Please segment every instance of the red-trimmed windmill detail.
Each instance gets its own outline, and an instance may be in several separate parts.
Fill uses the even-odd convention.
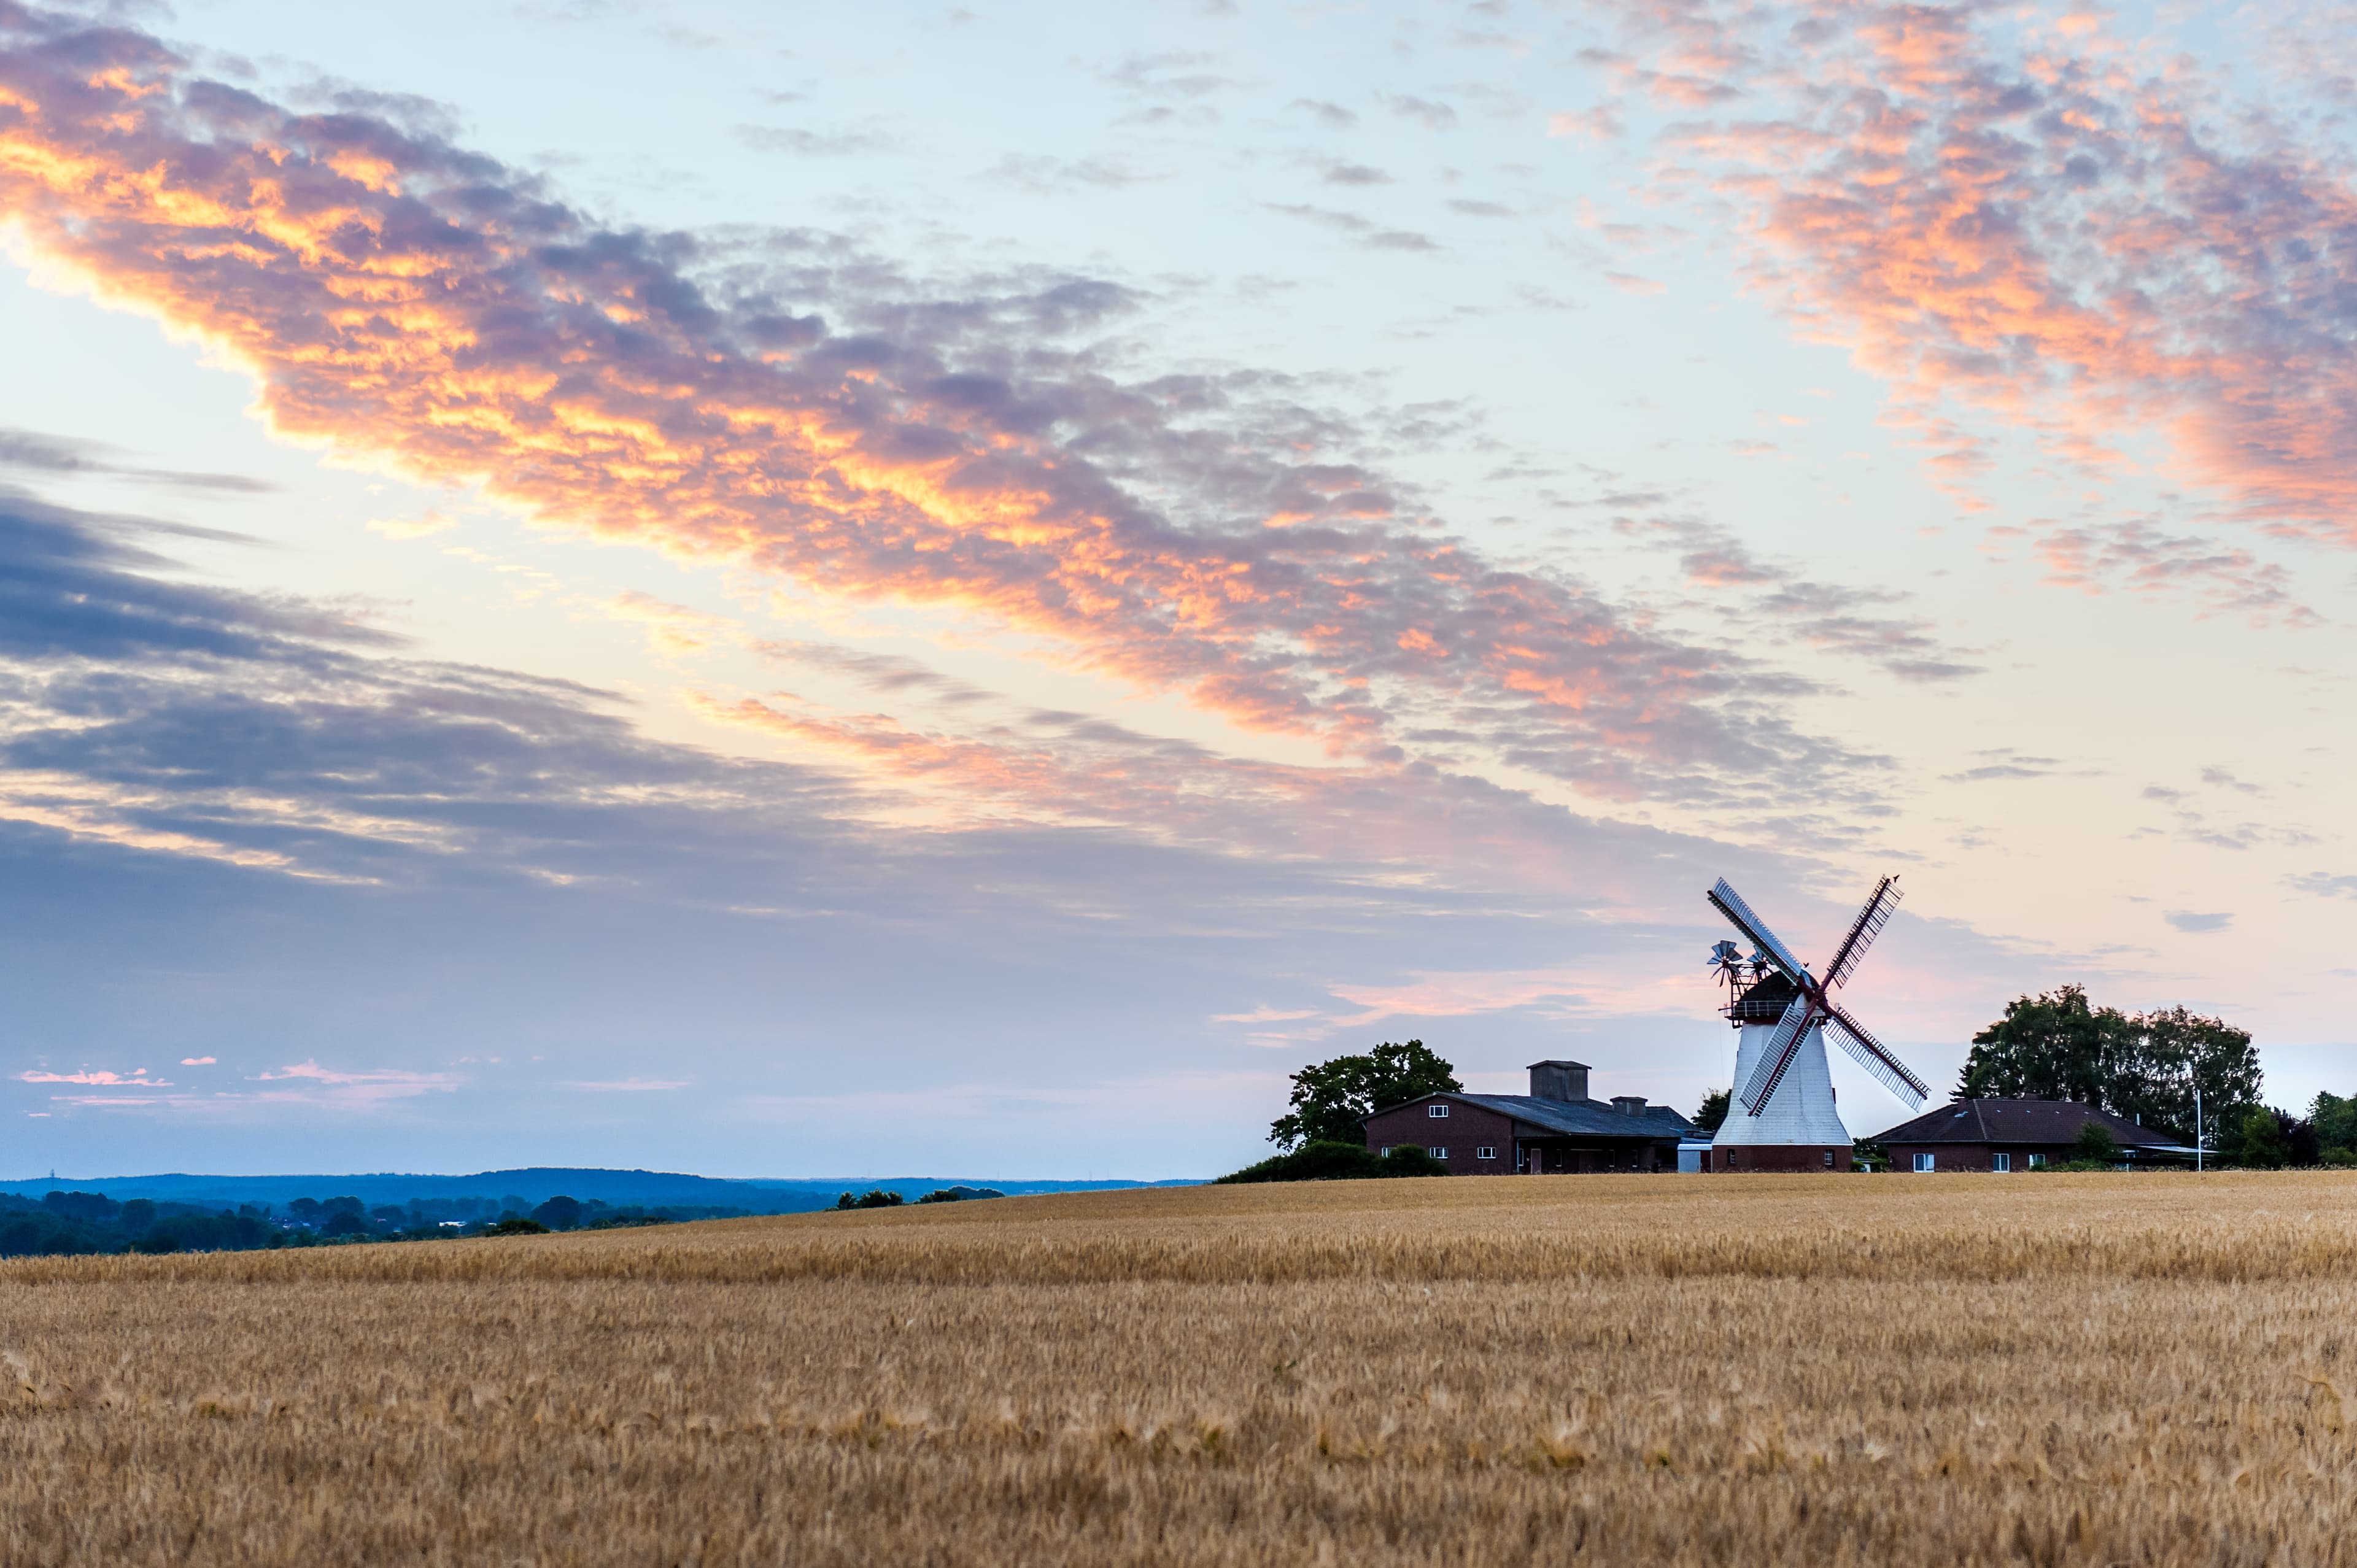
[[[1899,1099],[1918,1109],[1929,1095],[1928,1086],[1841,1005],[1832,995],[1854,975],[1868,949],[1893,916],[1901,896],[1896,876],[1882,877],[1818,978],[1804,965],[1724,878],[1706,897],[1753,947],[1749,961],[1728,941],[1715,946],[1710,961],[1732,993],[1725,1014],[1744,1034],[1738,1051],[1735,1102],[1713,1145],[1728,1153],[1717,1168],[1813,1168],[1816,1158],[1846,1169],[1847,1134],[1833,1107],[1833,1091],[1822,1043],[1825,1032]],[[1751,1159],[1736,1157],[1749,1145],[1760,1146]]]

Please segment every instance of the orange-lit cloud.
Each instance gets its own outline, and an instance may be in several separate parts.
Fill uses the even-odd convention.
[[[1663,100],[1662,81],[1700,82],[1674,102],[1707,111],[1666,133],[1669,160],[1748,216],[1755,275],[1810,334],[1844,345],[1895,392],[1889,421],[1924,448],[1933,475],[1968,502],[1995,458],[1989,441],[1962,418],[1974,409],[2033,433],[2045,456],[2098,477],[2145,465],[2222,494],[2240,514],[2357,542],[2357,343],[2347,327],[2357,282],[2357,195],[2337,154],[2302,142],[2296,121],[2227,102],[2178,56],[2145,52],[2083,11],[2049,26],[2031,12],[1972,5],[1816,4],[1723,9],[1675,0],[1627,0],[1631,52],[1609,63],[1615,79]],[[2158,451],[2136,446],[2143,431],[2163,436]]]
[[[1119,289],[1083,281],[941,301],[873,283],[874,265],[830,267],[841,246],[722,253],[684,237],[599,228],[524,176],[440,140],[359,113],[300,114],[198,74],[152,38],[13,6],[0,11],[0,203],[33,248],[98,291],[210,339],[259,379],[261,406],[279,431],[390,460],[424,481],[483,489],[550,521],[694,557],[738,561],[845,599],[948,607],[1042,639],[1070,663],[1146,690],[1172,692],[1246,728],[1318,737],[1337,756],[1383,760],[1434,725],[1473,735],[1531,768],[1603,794],[1707,793],[1716,779],[1810,774],[1821,758],[1772,721],[1729,708],[1746,671],[1736,655],[1672,641],[1565,578],[1501,568],[1430,528],[1383,475],[1336,455],[1336,437],[1309,410],[1259,406],[1273,378],[1166,377],[1126,383],[1059,344],[1064,332],[1121,305]]]
[[[1313,864],[1342,877],[1368,899],[1416,899],[1453,888],[1481,887],[1484,897],[1554,898],[1576,886],[1580,908],[1619,918],[1675,918],[1689,898],[1662,903],[1663,886],[1684,888],[1667,867],[1692,867],[1688,878],[1728,853],[1705,840],[1585,819],[1483,779],[1421,765],[1356,768],[1302,767],[1229,757],[1078,714],[1029,712],[961,730],[922,727],[882,714],[836,714],[779,693],[761,698],[693,698],[707,718],[791,739],[802,754],[834,757],[858,776],[868,809],[896,798],[925,804],[909,817],[969,829],[1016,825],[1085,831],[1117,827],[1142,839],[1259,865]]]

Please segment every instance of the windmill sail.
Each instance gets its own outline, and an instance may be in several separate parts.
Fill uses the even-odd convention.
[[[1930,1092],[1922,1081],[1857,1022],[1829,1000],[1824,1003],[1826,1026],[1839,1044],[1895,1095],[1920,1109]]]
[[[1721,941],[1713,950],[1713,961],[1731,985],[1726,1015],[1745,1031],[1737,1069],[1744,1077],[1738,1101],[1749,1115],[1740,1122],[1740,1143],[1778,1143],[1760,1135],[1776,1119],[1767,1114],[1773,1101],[1781,1117],[1796,1118],[1787,1135],[1806,1122],[1811,1133],[1847,1138],[1832,1106],[1833,1092],[1821,1038],[1824,1029],[1896,1097],[1920,1109],[1931,1092],[1922,1080],[1831,999],[1830,991],[1852,976],[1876,939],[1889,922],[1902,896],[1896,876],[1884,876],[1835,949],[1820,983],[1724,878],[1706,894],[1707,899],[1754,947],[1752,984],[1740,985],[1727,959],[1731,945]],[[1822,1139],[1785,1136],[1781,1141],[1812,1144]],[[1780,1085],[1787,1087],[1783,1100],[1776,1100]]]
[[[1782,1014],[1751,1078],[1741,1097],[1741,1102],[1751,1116],[1761,1114],[1794,1057],[1817,1009],[1813,998],[1805,993],[1793,998]]]
[[[1884,876],[1840,944],[1827,968],[1824,984],[1829,988],[1842,986],[1892,915],[1902,896],[1896,876]]]
[[[1723,877],[1706,897],[1760,950],[1766,953],[1791,980],[1806,991],[1816,984],[1805,968]]]

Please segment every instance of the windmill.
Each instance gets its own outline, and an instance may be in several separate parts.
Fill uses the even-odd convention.
[[[1743,1032],[1738,1053],[1735,1105],[1713,1140],[1713,1169],[1846,1169],[1850,1139],[1837,1114],[1824,1046],[1825,1032],[1900,1100],[1919,1109],[1930,1092],[1921,1080],[1833,999],[1831,993],[1846,983],[1873,941],[1891,918],[1901,896],[1896,877],[1883,877],[1835,951],[1822,980],[1811,972],[1723,878],[1706,897],[1755,949],[1747,965],[1733,943],[1722,941],[1713,948],[1711,963],[1731,990],[1726,1015]]]

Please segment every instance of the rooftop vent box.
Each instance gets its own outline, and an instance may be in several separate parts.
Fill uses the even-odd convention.
[[[1561,1101],[1585,1101],[1588,1095],[1588,1065],[1570,1060],[1542,1060],[1529,1065],[1531,1098]]]

